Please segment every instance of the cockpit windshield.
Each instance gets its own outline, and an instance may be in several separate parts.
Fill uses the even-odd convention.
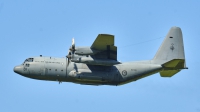
[[[25,60],[23,64],[27,62],[33,62],[34,58],[29,58]]]

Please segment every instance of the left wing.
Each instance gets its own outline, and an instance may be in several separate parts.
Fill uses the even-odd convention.
[[[118,47],[114,46],[114,35],[104,34],[99,34],[94,42],[90,48],[96,50],[101,51],[93,55],[90,55],[94,58],[99,59],[106,59],[117,60],[117,48]]]
[[[91,65],[99,65],[110,66],[121,63],[117,61],[117,48],[118,47],[114,46],[114,37],[113,35],[103,34],[99,34],[94,42],[91,47],[81,47],[75,48],[75,54],[78,54],[72,56],[71,61],[77,63],[83,63]]]

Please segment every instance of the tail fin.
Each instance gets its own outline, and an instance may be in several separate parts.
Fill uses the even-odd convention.
[[[164,68],[168,68],[168,69],[161,72],[160,71],[161,76],[166,76],[168,77],[173,75],[177,73],[181,69],[185,69],[186,68],[185,61],[184,47],[183,42],[182,32],[180,28],[178,27],[172,27],[168,33],[159,49],[156,54],[154,58],[153,57],[154,62],[161,64]],[[173,72],[172,74],[172,70],[176,70],[177,72]],[[177,61],[178,60],[180,61]]]

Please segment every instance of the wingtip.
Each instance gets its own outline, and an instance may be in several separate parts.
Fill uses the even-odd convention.
[[[113,36],[115,35],[109,34],[99,34],[99,36]]]
[[[181,30],[181,28],[176,26],[172,26],[174,27],[171,27],[171,29],[177,29]]]

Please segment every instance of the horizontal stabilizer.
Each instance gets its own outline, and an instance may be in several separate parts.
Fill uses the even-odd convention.
[[[165,71],[161,71],[160,74],[161,77],[171,77],[180,71],[181,70],[163,70]]]
[[[161,77],[170,77],[174,75],[180,71],[182,69],[187,69],[185,66],[185,60],[183,59],[174,59],[166,63],[162,64],[162,66],[164,70],[160,72]]]
[[[186,68],[185,65],[185,60],[183,59],[174,59],[170,61],[161,65],[165,68],[181,69],[185,69]]]

